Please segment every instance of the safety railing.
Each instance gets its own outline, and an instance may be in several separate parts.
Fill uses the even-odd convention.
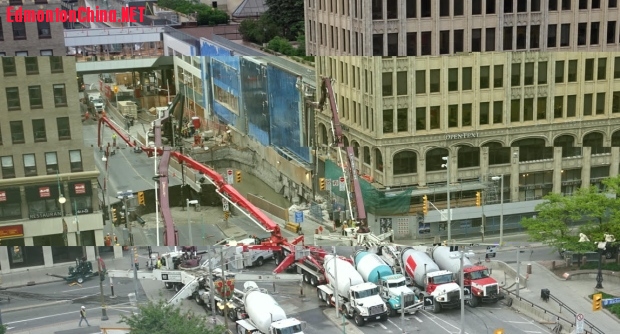
[[[564,322],[565,324],[570,325],[571,329],[575,327],[574,317],[571,321],[546,309],[522,297],[515,295],[517,294],[502,287],[501,290],[512,298],[529,305],[531,308],[540,310],[545,314],[550,315],[554,317],[557,324],[555,328],[553,329],[554,333],[559,333],[561,332],[560,321]],[[595,326],[589,321],[584,319],[584,334],[605,334],[604,332]],[[563,307],[576,316],[575,312],[562,303]]]

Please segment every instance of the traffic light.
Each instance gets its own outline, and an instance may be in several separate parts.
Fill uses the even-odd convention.
[[[138,192],[137,197],[138,197],[138,201],[139,205],[145,205],[145,201],[144,192]]]
[[[476,206],[481,206],[481,192],[476,192]]]
[[[119,88],[118,90],[118,86],[115,85],[113,88],[114,93],[118,93]]]
[[[236,181],[237,183],[241,183],[241,171],[236,171]]]
[[[112,208],[112,222],[115,223],[118,221],[117,210],[116,208]]]
[[[325,179],[326,178],[319,178],[319,189],[322,190],[326,190]]]
[[[592,309],[593,311],[597,311],[602,310],[603,306],[602,303],[603,295],[600,293],[596,294],[593,294],[592,297]]]
[[[423,214],[426,215],[428,214],[428,200],[427,195],[424,195],[423,198]]]
[[[504,329],[500,328],[498,330],[497,328],[494,332],[494,334],[502,334],[506,333],[504,331]]]
[[[224,214],[224,219],[227,220],[228,220],[229,216],[230,218],[230,213],[229,211],[225,211]]]

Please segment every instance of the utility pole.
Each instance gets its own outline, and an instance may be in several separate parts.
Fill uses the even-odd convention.
[[[102,313],[101,320],[104,321],[108,320],[107,312],[105,303],[103,287],[103,282],[105,273],[103,272],[102,272],[100,255],[99,254],[99,247],[95,245],[95,253],[98,265],[98,272],[100,280],[99,281],[100,292],[101,306]]]
[[[224,304],[223,307],[225,324],[225,328],[228,329],[228,308],[227,304],[228,302],[224,289],[222,289],[222,294],[221,296]],[[222,246],[220,254],[221,258],[221,268],[222,280],[225,280],[226,275],[225,274],[224,250],[224,249]]]
[[[134,276],[134,289],[135,291],[136,305],[138,301],[138,276],[137,272],[138,262],[138,258],[137,247],[134,246],[133,248],[134,254],[134,262],[133,266]]]
[[[214,295],[215,291],[213,281],[213,276],[212,269],[214,257],[212,257],[210,251],[213,248],[209,247],[207,251],[208,262],[209,288],[210,293],[209,294],[210,301],[211,307],[212,320],[214,327],[215,327],[217,323],[216,320],[216,308]],[[215,255],[215,251],[214,254],[212,255]]]
[[[516,283],[516,296],[519,297],[520,285],[520,260],[519,255],[521,251],[521,249],[520,251],[521,246],[518,246],[517,249],[517,255],[516,259],[517,263],[516,274],[517,272]]]
[[[338,284],[338,273],[336,263],[337,265],[337,256],[336,247],[332,245],[334,256],[334,273],[335,285],[337,288]],[[336,315],[336,319],[340,318],[339,317],[339,298],[338,291],[336,291],[335,300]]]

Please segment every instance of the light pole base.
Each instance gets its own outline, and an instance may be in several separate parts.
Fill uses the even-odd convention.
[[[107,312],[105,308],[102,308],[102,314],[101,319],[102,321],[106,321],[110,319],[109,318],[107,315]]]
[[[603,289],[602,283],[597,283],[597,286],[596,284],[595,289]]]

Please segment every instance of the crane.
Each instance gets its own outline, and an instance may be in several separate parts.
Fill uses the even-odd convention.
[[[158,147],[141,146],[112,121],[105,116],[99,118],[98,125],[98,147],[102,147],[102,128],[104,124],[117,134],[129,147],[138,148],[150,157],[156,154],[161,157],[158,171],[159,175],[155,176],[159,181],[159,202],[164,223],[164,246],[174,246],[178,244],[178,233],[171,215],[169,204],[168,183],[168,168],[170,159],[174,158],[180,163],[203,174],[206,180],[214,185],[218,194],[264,230],[270,234],[269,238],[261,241],[261,245],[255,246],[281,251],[286,255],[280,262],[282,266],[287,267],[295,261],[295,246],[299,244],[303,245],[304,237],[301,235],[290,241],[283,236],[279,225],[273,221],[244,197],[231,185],[226,183],[222,175],[188,156],[168,146]],[[179,93],[170,105],[165,117],[160,119],[165,135],[174,136],[173,118],[182,119],[182,113],[173,113],[176,107],[180,102],[182,107],[183,94]],[[156,126],[154,135],[157,143],[161,135],[161,129]]]

